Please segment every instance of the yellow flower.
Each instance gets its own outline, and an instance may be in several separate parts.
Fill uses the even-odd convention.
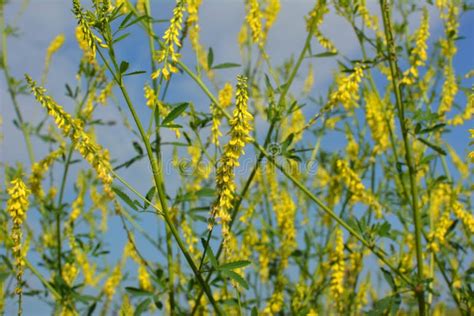
[[[146,104],[150,109],[154,109],[154,108],[158,103],[158,99],[156,95],[154,90],[147,84],[144,87],[144,95],[146,100]]]
[[[269,31],[275,22],[279,13],[280,9],[280,1],[278,0],[269,0],[267,5],[265,9],[263,11],[263,17],[265,20],[265,24],[263,33],[263,37],[264,41],[267,37]]]
[[[351,199],[352,202],[359,202],[363,203],[372,207],[377,217],[381,219],[382,213],[382,207],[373,194],[367,190],[359,177],[348,165],[346,161],[342,160],[338,160],[336,163],[336,168],[340,176],[352,194]]]
[[[175,46],[177,47],[181,47],[181,43],[179,39],[179,33],[182,28],[183,17],[185,10],[185,0],[179,0],[176,6],[173,11],[173,15],[170,21],[170,26],[165,32],[163,36],[163,44],[161,49],[155,53],[155,58],[159,63],[163,63],[162,68],[157,70],[152,74],[152,78],[156,79],[161,73],[165,79],[169,80],[171,73],[175,73],[178,71],[176,67],[172,65],[167,61],[169,57],[173,62],[177,62],[180,57],[180,54],[176,52]]]
[[[331,255],[332,268],[331,268],[330,293],[331,291],[332,298],[335,302],[339,310],[342,310],[342,303],[341,297],[344,292],[344,276],[345,272],[344,253],[344,243],[343,234],[340,228],[337,228],[336,231],[335,248]]]
[[[252,36],[252,40],[258,45],[263,45],[262,39],[263,35],[262,30],[262,12],[260,11],[259,4],[258,0],[250,0],[248,6],[248,10],[246,20],[250,28]]]
[[[219,105],[224,108],[225,108],[229,107],[232,103],[233,90],[232,85],[228,82],[226,82],[221,90],[219,91],[218,96]]]
[[[312,88],[314,84],[314,73],[312,63],[310,63],[309,66],[308,70],[308,74],[305,80],[303,90],[303,94],[307,95],[308,94],[310,93]]]
[[[43,83],[45,79],[48,71],[53,54],[57,52],[62,46],[65,40],[65,38],[64,34],[59,34],[61,35],[56,36],[50,44],[47,50],[46,56],[45,59],[45,68],[42,79]]]
[[[104,191],[108,194],[111,199],[114,195],[111,186],[113,179],[109,171],[111,168],[108,150],[104,149],[91,138],[83,129],[83,122],[74,118],[69,114],[49,96],[45,95],[46,90],[42,87],[38,87],[34,81],[26,74],[26,80],[38,102],[40,102],[46,109],[49,115],[53,117],[58,127],[63,133],[65,136],[70,137],[74,147],[95,170],[99,178],[104,183]]]
[[[97,96],[97,101],[99,104],[106,105],[106,103],[107,99],[111,96],[112,92],[112,89],[115,82],[114,81],[110,81],[104,88],[100,93],[98,97]]]
[[[45,174],[49,168],[54,162],[57,159],[64,153],[64,148],[62,147],[47,155],[47,156],[40,161],[33,164],[32,167],[31,175],[28,182],[30,188],[32,192],[39,200],[43,199],[45,194],[43,189],[41,185]]]
[[[120,282],[122,278],[122,273],[120,264],[118,264],[114,269],[112,273],[109,277],[105,282],[104,284],[103,291],[107,298],[110,299],[113,297]]]
[[[410,59],[411,65],[409,69],[405,71],[401,82],[409,85],[415,83],[419,76],[418,67],[424,66],[427,58],[427,42],[429,35],[429,18],[428,11],[424,7],[422,20],[419,28],[415,34],[416,41],[415,42],[415,46],[412,51],[410,55]]]
[[[7,190],[9,197],[7,204],[7,211],[12,219],[14,225],[21,225],[26,218],[26,211],[28,210],[29,204],[28,198],[30,191],[22,180],[21,178],[17,178],[13,180],[12,179],[10,187]]]
[[[141,288],[147,291],[151,291],[154,289],[153,288],[150,277],[145,266],[141,264],[140,263],[138,270],[138,278],[140,286],[140,288]]]
[[[12,252],[15,259],[16,272],[17,286],[15,292],[21,300],[22,292],[22,279],[24,270],[25,260],[24,262],[25,255],[22,249],[22,231],[21,226],[26,218],[26,211],[28,210],[29,204],[28,199],[30,192],[20,177],[12,180],[10,186],[7,190],[9,197],[7,204],[7,211],[12,220],[13,224],[11,235],[13,243]]]
[[[62,276],[64,281],[71,287],[72,287],[73,283],[79,272],[77,267],[74,263],[66,262],[68,263],[64,264],[62,271]]]
[[[453,66],[451,63],[447,63],[444,69],[445,81],[444,81],[441,93],[441,99],[438,111],[439,114],[444,115],[445,113],[450,111],[456,95],[458,91],[458,86],[457,84]]]
[[[102,47],[107,48],[107,45],[103,43],[101,39],[93,33],[90,23],[87,16],[83,13],[81,5],[79,0],[73,0],[73,12],[75,16],[78,21],[78,27],[81,30],[76,29],[76,37],[78,37],[78,41],[80,46],[83,50],[85,55],[87,55],[89,62],[93,63],[93,60],[95,60],[96,52],[96,43]],[[80,35],[83,38],[79,38]]]
[[[338,85],[338,89],[334,92],[330,94],[328,102],[326,108],[330,109],[331,108],[339,103],[343,105],[346,110],[350,110],[354,107],[357,107],[357,102],[359,98],[358,89],[359,91],[359,85],[363,76],[362,66],[358,65],[353,69],[355,70],[347,77],[338,76],[336,80]]]
[[[474,162],[474,151],[472,151],[469,153],[469,157],[471,160],[471,162]],[[471,134],[471,139],[474,139],[474,129],[470,129],[469,131]],[[474,144],[474,141],[472,141],[471,144]]]
[[[249,135],[251,130],[250,120],[253,118],[247,109],[248,105],[247,78],[239,75],[238,79],[236,97],[236,107],[233,113],[233,116],[229,123],[231,127],[229,142],[225,145],[223,154],[218,165],[216,178],[218,193],[218,197],[212,211],[212,216],[222,221],[222,233],[225,241],[229,236],[229,229],[228,225],[231,219],[229,211],[232,207],[235,189],[234,176],[234,168],[239,165],[238,158],[244,153],[243,148],[252,139]]]
[[[382,102],[378,96],[373,90],[365,92],[366,110],[366,120],[371,132],[371,136],[375,143],[374,150],[374,154],[379,154],[385,151],[389,146],[389,126],[393,126],[393,116],[391,112],[384,106]]]

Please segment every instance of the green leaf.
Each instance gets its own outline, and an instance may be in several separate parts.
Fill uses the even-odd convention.
[[[124,74],[127,70],[129,67],[129,63],[125,61],[122,61],[119,68],[120,72],[120,74]]]
[[[337,55],[337,52],[325,52],[321,53],[309,56],[306,58],[320,58],[329,57]]]
[[[424,134],[432,132],[442,128],[447,125],[444,123],[440,123],[438,124],[434,124],[436,125],[423,129],[420,130],[416,133],[419,134]]]
[[[251,311],[251,316],[258,316],[258,311],[257,307],[253,307]]]
[[[134,148],[137,152],[139,155],[143,155],[143,150],[140,145],[139,143],[134,141],[133,144],[132,142]]]
[[[388,315],[396,315],[401,303],[401,296],[398,294],[394,295],[391,295],[381,299],[381,300],[376,301],[373,306],[373,309],[365,313],[365,314],[369,316]]]
[[[132,209],[137,210],[136,204],[135,204],[129,196],[116,186],[112,186],[112,190],[116,193],[119,198],[123,200],[126,204],[132,208]]]
[[[213,62],[214,60],[214,56],[212,47],[210,47],[208,51],[207,60],[208,68],[211,69],[212,67]]]
[[[126,38],[130,35],[130,33],[126,33],[117,38],[113,40],[114,45],[115,44]]]
[[[148,298],[139,303],[139,304],[136,309],[134,313],[134,316],[140,316],[149,306],[151,302],[151,298]]]
[[[242,261],[238,261],[226,263],[223,264],[218,267],[218,270],[231,270],[241,268],[251,264],[251,262],[247,260],[240,260]]]
[[[162,122],[162,125],[165,125],[171,122],[176,118],[183,112],[185,111],[189,104],[187,103],[181,103],[171,110],[171,112],[166,116]]]
[[[394,291],[398,290],[397,289],[397,287],[395,283],[394,279],[391,273],[387,270],[383,268],[381,268],[383,275],[385,279],[392,289]]]
[[[428,141],[427,140],[420,137],[417,138],[417,139],[432,149],[440,154],[445,156],[447,155],[446,151],[439,146],[432,143]]]
[[[130,76],[134,75],[143,74],[147,72],[145,71],[133,71],[135,72],[131,72],[123,75],[124,77],[126,76]]]
[[[154,186],[152,186],[149,190],[146,195],[146,199],[151,202],[152,202],[153,197],[156,193],[156,187]],[[144,203],[143,208],[145,209],[151,204],[146,201],[144,201]]]
[[[218,268],[218,263],[216,258],[209,244],[206,251],[207,253],[207,255],[212,266],[216,269]]]
[[[133,287],[125,287],[125,290],[133,296],[148,296],[154,294],[142,289]]]
[[[221,69],[230,68],[241,67],[241,65],[236,63],[222,63],[212,67],[212,69]]]
[[[222,270],[221,273],[226,276],[233,280],[243,287],[243,288],[248,289],[249,287],[248,283],[242,276],[235,272],[231,270]]]

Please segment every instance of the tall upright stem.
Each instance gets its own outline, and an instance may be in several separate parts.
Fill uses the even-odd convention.
[[[394,90],[398,117],[404,145],[406,163],[408,168],[409,176],[412,207],[412,214],[414,223],[415,237],[415,243],[417,262],[417,269],[418,283],[415,292],[418,301],[419,315],[424,316],[426,312],[424,289],[422,284],[423,276],[423,251],[421,242],[422,234],[421,212],[418,207],[418,196],[416,180],[416,171],[410,144],[408,137],[408,132],[406,124],[405,111],[404,104],[402,100],[402,94],[400,88],[399,76],[396,52],[391,23],[391,11],[390,6],[387,0],[380,0],[380,4],[386,40],[387,42],[392,85]]]

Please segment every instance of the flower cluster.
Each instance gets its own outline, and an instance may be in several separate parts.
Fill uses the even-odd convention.
[[[385,151],[389,146],[389,126],[392,125],[393,127],[393,116],[380,99],[376,92],[372,91],[367,91],[365,95],[366,105],[366,120],[371,132],[371,136],[375,143],[374,149],[373,150],[375,154],[379,154]]]
[[[82,50],[84,58],[88,62],[92,64],[96,63],[95,56],[95,49],[91,49],[85,34],[82,27],[78,25],[75,32],[76,38],[78,44],[80,49]]]
[[[278,0],[269,0],[266,7],[265,8],[262,13],[263,13],[263,18],[265,19],[265,23],[263,33],[263,40],[264,42],[268,35],[269,31],[275,22],[280,11],[280,1]]]
[[[212,103],[211,107],[212,121],[212,126],[211,130],[212,136],[212,141],[215,145],[219,146],[219,136],[223,136],[222,135],[219,129],[222,117],[222,114],[216,105]],[[226,108],[230,106],[232,102],[232,95],[233,93],[231,84],[227,82],[221,90],[219,91],[218,96],[219,105],[223,108]]]
[[[246,20],[250,28],[252,36],[252,40],[258,45],[262,45],[263,44],[262,40],[263,36],[262,29],[262,12],[260,11],[259,4],[258,0],[250,0],[248,6],[248,12],[246,18]]]
[[[101,39],[96,35],[92,31],[91,24],[87,16],[83,13],[81,5],[79,0],[73,0],[73,12],[78,22],[78,28],[80,28],[79,32],[76,28],[76,37],[80,37],[77,35],[82,35],[82,39],[78,40],[80,46],[83,50],[86,56],[86,46],[87,48],[87,54],[90,61],[94,60],[96,55],[96,43],[102,47],[107,48],[107,45],[103,43]]]
[[[165,79],[169,80],[171,73],[177,73],[177,68],[173,65],[168,62],[169,57],[173,62],[177,62],[180,58],[180,54],[176,52],[175,46],[177,47],[181,47],[181,43],[179,38],[179,34],[182,28],[183,17],[185,9],[185,0],[179,0],[176,6],[173,11],[173,15],[170,21],[170,26],[165,32],[163,36],[163,43],[161,49],[155,54],[155,58],[159,63],[163,63],[162,69],[158,69],[152,73],[152,79],[158,78],[161,73]]]
[[[150,109],[154,109],[155,107],[158,103],[158,98],[154,90],[147,84],[144,87],[144,95],[146,100],[146,104]]]
[[[69,114],[49,96],[45,95],[45,89],[36,85],[36,83],[28,76],[26,76],[26,80],[38,102],[40,102],[46,109],[49,115],[53,117],[58,128],[62,131],[65,136],[70,137],[74,147],[95,170],[99,179],[104,183],[104,191],[108,194],[111,199],[114,195],[111,186],[113,179],[110,173],[111,166],[108,151],[95,142],[83,129],[83,123],[79,120],[74,118]]]
[[[331,295],[340,311],[342,306],[341,297],[344,292],[344,276],[345,272],[344,251],[344,242],[342,230],[338,228],[336,230],[335,248],[331,255],[331,260],[332,266],[331,270],[330,289]]]
[[[367,191],[364,185],[359,177],[348,165],[346,161],[342,160],[338,160],[336,163],[336,168],[338,173],[352,194],[351,199],[352,202],[359,202],[363,203],[372,207],[377,217],[381,219],[382,213],[382,207],[375,197],[371,192]]]
[[[62,46],[64,44],[65,38],[64,34],[59,34],[61,35],[56,36],[50,44],[47,50],[46,56],[45,59],[45,70],[43,76],[43,80],[44,82],[44,77],[48,71],[49,67],[53,54],[57,52]]]
[[[114,269],[112,273],[109,277],[105,282],[104,284],[103,291],[105,295],[109,300],[113,297],[118,286],[122,278],[122,273],[121,264],[119,263]]]
[[[12,220],[13,224],[11,235],[13,243],[12,251],[15,258],[16,274],[17,282],[16,293],[21,301],[22,293],[22,280],[25,262],[24,261],[24,255],[21,244],[22,234],[21,226],[26,218],[26,211],[28,210],[29,204],[28,198],[30,193],[30,191],[20,177],[11,181],[11,184],[7,191],[9,198],[7,202],[7,211]]]
[[[44,158],[38,162],[35,162],[32,166],[31,174],[28,183],[32,193],[40,200],[44,199],[45,194],[41,184],[43,180],[45,174],[50,167],[54,162],[56,160],[64,153],[64,147],[61,146],[60,148],[50,153]]]
[[[474,151],[472,151],[469,153],[469,157],[471,160],[471,162],[474,162]],[[470,129],[469,131],[471,134],[471,139],[474,139],[474,129]],[[471,143],[471,145],[474,144],[474,141],[471,141],[470,145]]]
[[[19,177],[11,181],[11,185],[7,190],[9,197],[7,204],[7,210],[9,214],[12,219],[14,225],[20,226],[26,218],[26,212],[29,206],[28,198],[30,191],[26,186],[24,182]]]
[[[324,16],[329,12],[329,10],[325,1],[317,1],[314,7],[310,12],[306,20],[307,31],[312,33],[317,39],[322,47],[326,49],[329,52],[336,53],[337,50],[332,42],[326,37],[322,33],[319,29],[323,21]]]
[[[415,46],[412,51],[410,55],[410,59],[411,65],[409,69],[404,72],[401,82],[409,85],[415,83],[419,76],[418,67],[424,66],[427,59],[427,42],[429,35],[429,17],[427,9],[423,10],[423,15],[421,23],[419,28],[415,34],[416,41],[415,42]]]
[[[358,92],[360,83],[362,79],[363,75],[363,71],[361,66],[357,65],[354,70],[350,75],[346,77],[338,76],[337,80],[338,88],[335,92],[331,93],[326,108],[330,109],[340,103],[343,105],[346,110],[350,110],[354,107],[357,107],[357,103],[359,96]]]
[[[231,127],[229,142],[225,146],[223,156],[221,157],[217,171],[216,179],[218,191],[218,198],[213,208],[212,213],[213,217],[220,219],[222,222],[222,232],[225,240],[227,240],[229,235],[229,223],[231,219],[229,211],[232,207],[235,189],[234,176],[234,168],[239,165],[238,158],[244,153],[243,148],[251,139],[250,135],[251,128],[250,121],[252,117],[247,108],[248,106],[247,78],[239,75],[236,90],[236,107],[233,113],[233,116],[229,123]]]

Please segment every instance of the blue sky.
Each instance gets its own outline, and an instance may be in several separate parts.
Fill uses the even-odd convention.
[[[75,40],[74,31],[76,24],[71,9],[71,2],[60,0],[33,0],[17,23],[21,34],[19,38],[10,38],[8,42],[9,62],[13,77],[22,78],[24,73],[28,73],[36,80],[40,79],[47,47],[52,39],[60,33],[65,33],[66,39],[64,47],[54,56],[46,86],[49,93],[70,112],[73,107],[65,96],[64,83],[74,84],[77,65],[81,56]],[[201,42],[206,47],[213,46],[215,63],[226,62],[241,62],[236,39],[244,17],[244,1],[230,0],[204,0],[201,11]],[[311,0],[283,0],[280,15],[270,35],[268,49],[274,65],[278,65],[292,54],[298,54],[303,44],[305,26],[303,18],[314,4]],[[0,148],[0,158],[3,163],[12,164],[19,161],[27,164],[28,160],[21,133],[13,126],[13,108],[8,97],[3,75],[0,79],[0,102],[4,139]],[[119,125],[98,130],[98,142],[111,150],[111,156],[122,161],[131,156],[133,136]],[[340,51],[349,56],[357,56],[358,45],[346,22],[333,14],[329,14],[323,26],[323,33],[332,39]],[[474,24],[473,14],[467,14],[461,18],[460,35],[467,38],[458,42],[458,53],[454,61],[456,73],[462,76],[474,68],[472,53],[474,49],[474,39],[471,34]],[[206,110],[209,105],[207,98],[189,78],[183,75],[177,75],[170,87],[168,102],[193,101],[199,109]],[[129,61],[133,70],[148,69],[148,47],[141,36],[128,39],[121,45],[119,56]],[[321,59],[313,63],[316,81],[311,96],[324,95],[337,67],[335,60]],[[120,174],[144,193],[152,184],[148,166],[144,160],[129,169],[122,169]],[[148,76],[131,77],[127,82],[133,100],[138,106],[140,116],[146,122],[150,112],[144,104],[143,84],[150,81]],[[44,116],[44,109],[30,96],[22,96],[19,100],[26,120],[36,122]],[[126,238],[118,220],[110,216],[111,221],[108,241],[116,254],[120,253]],[[456,129],[448,138],[452,145],[462,153],[467,151],[468,135],[467,127]],[[436,9],[430,9],[431,23],[431,39],[439,37],[443,31]],[[116,108],[109,105],[98,110],[96,116],[108,120],[121,120]],[[7,23],[11,23],[15,17],[22,1],[11,0],[5,11]],[[157,18],[169,18],[174,1],[160,1],[160,10],[155,9]],[[219,71],[219,82],[234,82],[239,69]],[[194,58],[186,41],[183,51],[183,59],[187,64],[194,65]],[[293,88],[295,92],[301,89],[308,65],[304,64],[301,78],[296,79]],[[152,215],[145,215],[144,227],[153,233],[156,229],[156,220],[148,220]],[[37,159],[48,153],[46,148],[35,142],[34,146]],[[378,1],[368,0],[369,7],[378,14]],[[74,198],[72,187],[73,175],[68,185],[69,200]],[[177,183],[170,176],[167,180],[174,187]],[[169,160],[171,152],[165,152],[165,163]],[[474,81],[464,81],[470,86]],[[173,137],[174,133],[168,133],[167,137]],[[44,313],[48,314],[49,309],[45,307]],[[77,166],[72,169],[72,176],[76,170]],[[415,27],[419,21],[412,21]],[[463,102],[464,98],[460,97],[458,102]],[[259,128],[266,128],[264,123]]]

